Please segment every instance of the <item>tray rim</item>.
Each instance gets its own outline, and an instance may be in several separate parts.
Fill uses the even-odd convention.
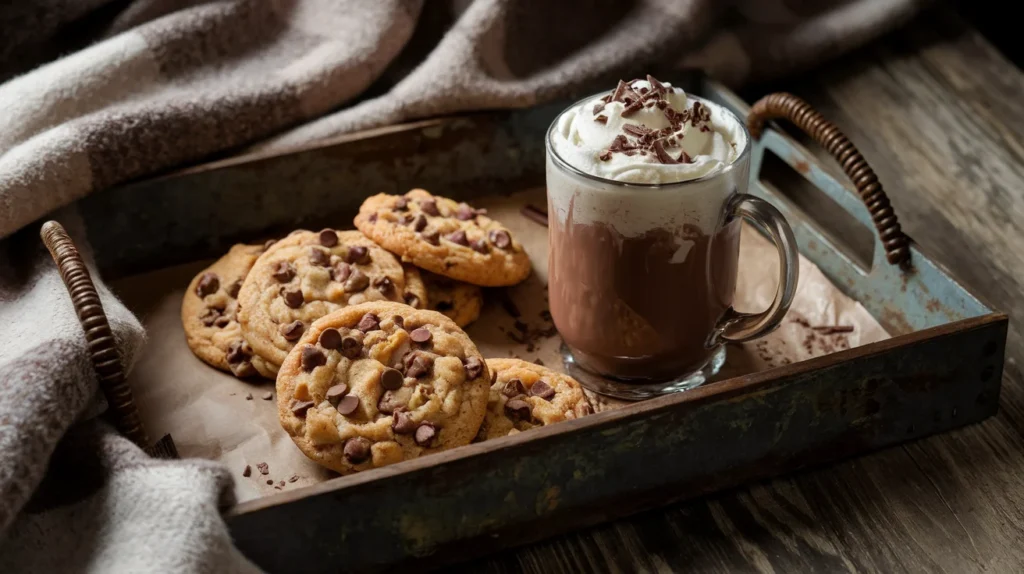
[[[783,380],[794,376],[805,375],[852,360],[887,353],[941,336],[1010,321],[1008,315],[998,311],[894,336],[888,339],[769,369],[709,383],[683,393],[676,393],[641,401],[574,420],[488,441],[466,445],[434,454],[355,474],[336,477],[320,483],[271,494],[237,503],[223,513],[226,519],[289,503],[309,496],[335,492],[384,478],[401,476],[456,460],[514,448],[518,446],[596,427],[615,426],[626,421],[657,414],[664,411],[684,408],[770,390],[780,385]]]

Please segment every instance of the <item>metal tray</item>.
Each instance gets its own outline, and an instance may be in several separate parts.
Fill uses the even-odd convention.
[[[259,565],[271,571],[382,570],[410,561],[419,569],[459,560],[745,482],[843,458],[982,420],[997,410],[1008,319],[984,304],[898,232],[895,216],[889,219],[877,196],[842,136],[791,95],[760,102],[762,116],[785,115],[841,159],[869,206],[825,164],[770,122],[754,148],[751,190],[780,207],[793,226],[801,251],[841,289],[866,307],[894,338],[579,419],[243,503],[229,510],[226,518],[237,546]],[[93,195],[79,203],[99,267],[108,279],[217,255],[234,242],[352,217],[363,197],[380,191],[402,193],[413,186],[440,189],[460,199],[544,184],[543,133],[566,101],[524,110],[440,118],[360,133],[273,155],[248,155],[210,163]],[[722,86],[697,74],[672,82],[746,116],[752,109]],[[130,394],[121,377],[108,374],[104,388],[125,417],[132,415]],[[801,197],[761,179],[784,164],[796,171]],[[52,250],[75,293],[83,292],[63,242]],[[808,214],[827,202],[845,220],[823,224]],[[844,249],[858,237],[867,238],[858,249]],[[109,365],[109,358],[98,352],[97,366]],[[76,296],[75,306],[95,305]],[[869,230],[875,223],[886,241]],[[132,421],[120,425],[131,436]]]

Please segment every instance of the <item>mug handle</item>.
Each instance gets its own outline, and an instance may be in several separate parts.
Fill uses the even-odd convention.
[[[780,263],[780,280],[774,299],[767,309],[759,313],[741,313],[730,307],[709,337],[707,344],[709,348],[724,343],[735,343],[747,341],[763,336],[778,327],[791,305],[797,288],[799,273],[799,256],[794,235],[783,215],[769,202],[748,194],[739,194],[734,198],[729,207],[726,219],[740,215],[769,237],[778,251]]]

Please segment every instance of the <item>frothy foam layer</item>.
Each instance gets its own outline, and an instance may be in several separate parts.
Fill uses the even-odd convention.
[[[648,80],[635,80],[628,84],[622,81],[613,93],[595,97],[566,112],[558,119],[557,127],[551,135],[551,144],[563,160],[584,173],[605,179],[630,183],[663,184],[687,181],[713,174],[734,162],[747,144],[745,133],[736,118],[719,106],[688,97],[684,91],[648,76]]]
[[[694,97],[648,76],[645,81],[621,82],[613,93],[593,97],[561,114],[550,134],[549,143],[559,158],[580,171],[609,181],[594,181],[562,168],[549,157],[547,171],[548,192],[551,215],[564,225],[572,211],[572,221],[585,224],[599,222],[610,226],[624,237],[638,237],[654,229],[677,230],[681,247],[675,258],[685,258],[691,242],[685,238],[687,228],[711,236],[720,225],[728,199],[738,190],[745,190],[750,164],[742,155],[749,143],[743,126],[724,108]],[[647,189],[617,184],[666,184],[687,182],[683,189]]]

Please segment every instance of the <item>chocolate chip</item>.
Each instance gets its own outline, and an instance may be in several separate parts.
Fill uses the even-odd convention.
[[[330,254],[326,251],[317,247],[312,247],[310,250],[310,260],[313,265],[324,267],[330,266]]]
[[[214,325],[221,316],[221,311],[217,309],[213,308],[207,308],[204,313],[200,317],[200,319],[203,324],[208,327]]]
[[[279,326],[279,330],[283,337],[288,341],[296,341],[300,338],[304,331],[305,325],[300,321],[294,321],[288,324]]]
[[[376,213],[371,213],[367,218],[370,223],[376,223],[378,219],[378,214]]]
[[[215,273],[207,272],[202,274],[199,281],[196,286],[196,293],[201,298],[214,293],[219,289],[220,284],[218,276]]]
[[[246,465],[242,473],[243,478],[244,477],[250,477],[252,472],[251,466],[250,465]]]
[[[484,239],[480,238],[471,242],[470,246],[473,250],[483,254],[489,253],[490,248]]]
[[[343,287],[345,291],[351,293],[360,292],[366,289],[369,285],[369,277],[359,269],[352,269],[351,273],[347,280],[344,283]]]
[[[394,203],[394,210],[403,210],[407,209],[408,201],[405,197],[398,197]]]
[[[377,315],[373,313],[365,313],[357,325],[357,329],[365,333],[379,329],[379,319]]]
[[[352,464],[358,464],[364,462],[370,458],[371,450],[371,444],[368,439],[361,437],[355,437],[350,439],[346,442],[343,450],[346,460]]]
[[[466,376],[468,380],[473,380],[477,378],[482,374],[484,363],[479,357],[472,356],[462,361],[466,372]]]
[[[252,355],[252,350],[248,343],[241,339],[230,342],[226,355],[226,360],[229,364],[238,363],[249,359]]]
[[[269,466],[266,462],[262,462],[257,464],[257,468],[261,475],[268,475],[269,473]]]
[[[287,261],[279,261],[275,266],[272,275],[279,282],[286,283],[292,280],[295,276],[296,270],[293,264]]]
[[[413,330],[410,334],[410,338],[413,342],[418,343],[428,343],[432,338],[432,334],[430,330],[425,327],[420,327]]]
[[[589,404],[585,403],[581,403],[576,405],[574,409],[576,415],[580,417],[589,415],[593,413],[593,408]]]
[[[412,293],[406,292],[403,296],[405,303],[410,306],[416,308],[420,307],[420,301],[419,297]]]
[[[272,400],[273,396],[273,393],[268,391],[262,395],[262,399],[267,401]]]
[[[384,372],[381,374],[380,381],[381,385],[384,389],[394,391],[402,387],[404,380],[404,378],[401,372],[393,368],[385,368]]]
[[[492,230],[489,234],[490,241],[497,247],[501,249],[507,249],[511,244],[511,238],[508,232],[504,230]]]
[[[424,422],[417,427],[415,432],[414,439],[417,445],[424,446],[429,446],[437,434],[436,428],[432,423]]]
[[[391,294],[394,290],[394,286],[392,282],[387,276],[381,276],[373,279],[372,284],[376,289],[386,296]]]
[[[421,238],[428,243],[435,246],[439,245],[439,232],[435,229],[431,229],[420,234]]]
[[[280,489],[284,487],[285,486],[285,482],[283,480],[278,482],[277,486],[275,486],[275,488]]]
[[[351,264],[367,264],[371,262],[371,258],[367,247],[359,245],[349,247],[349,248],[346,254],[345,261]]]
[[[338,244],[339,240],[337,233],[331,229],[323,229],[319,234],[319,241],[322,246],[330,248],[335,246]]]
[[[456,218],[460,220],[465,221],[471,220],[475,218],[477,214],[476,210],[467,204],[465,203],[459,203],[456,214]]]
[[[507,416],[513,420],[522,421],[529,421],[532,416],[532,410],[530,406],[527,402],[520,399],[510,399],[505,405],[504,409]]]
[[[548,401],[551,401],[555,395],[555,390],[546,381],[542,379],[533,384],[530,389],[530,394]]]
[[[301,365],[303,370],[307,372],[313,371],[316,367],[326,365],[326,355],[315,346],[307,344],[302,350],[301,355]]]
[[[356,338],[352,336],[345,336],[342,340],[341,352],[346,358],[355,359],[361,355],[362,349],[362,343]]]
[[[414,231],[418,232],[423,230],[426,227],[427,223],[426,217],[419,213],[412,221]]]
[[[524,395],[528,392],[520,379],[511,379],[505,383],[502,389],[502,394],[511,399],[517,396]]]
[[[233,375],[241,379],[251,378],[257,376],[258,372],[249,360],[244,360],[237,363],[229,364],[229,367]]]
[[[387,414],[390,414],[404,408],[405,404],[397,395],[397,394],[391,391],[386,391],[379,400],[377,407],[379,412]]]
[[[239,279],[232,283],[228,286],[227,291],[228,295],[233,298],[237,298],[238,295],[242,286],[242,280]]]
[[[336,406],[337,411],[342,415],[347,416],[355,412],[359,406],[360,402],[358,396],[347,394],[339,400]]]
[[[439,216],[440,212],[434,199],[427,199],[425,200],[421,200],[419,204],[422,211],[427,214],[433,216]]]
[[[268,485],[273,485],[274,481],[272,479],[268,479],[266,483]]]
[[[412,378],[418,378],[428,373],[431,369],[433,365],[433,358],[430,356],[418,351],[416,351],[406,355],[403,359],[403,362],[406,370],[405,375]]]
[[[294,475],[294,473],[290,478],[289,476],[288,482],[292,483],[296,482],[299,478],[298,475]]]
[[[458,230],[448,235],[447,234],[446,239],[451,242],[463,246],[468,246],[469,244],[465,231],[461,230]]]
[[[405,323],[404,324],[404,319],[405,318],[400,315],[394,315],[392,318],[393,323],[397,326],[404,329]]]
[[[314,406],[314,401],[298,401],[293,399],[290,405],[290,409],[293,414],[298,417],[305,417],[307,412],[310,408]]]
[[[294,309],[301,307],[305,301],[302,292],[299,290],[288,290],[286,289],[282,291],[282,296],[287,306]]]
[[[405,435],[411,434],[417,430],[417,424],[412,419],[409,413],[400,410],[394,413],[392,428],[395,433]]]
[[[345,282],[350,276],[352,269],[347,263],[340,262],[331,270],[332,279],[339,282]]]
[[[231,318],[225,316],[221,316],[216,318],[214,322],[214,326],[221,328],[227,327],[231,322]]]
[[[338,402],[349,392],[348,386],[344,383],[340,383],[330,387],[327,391],[325,397],[331,404],[337,406]]]
[[[318,336],[318,344],[325,349],[340,350],[342,343],[342,336],[339,330],[334,328],[327,328]]]

